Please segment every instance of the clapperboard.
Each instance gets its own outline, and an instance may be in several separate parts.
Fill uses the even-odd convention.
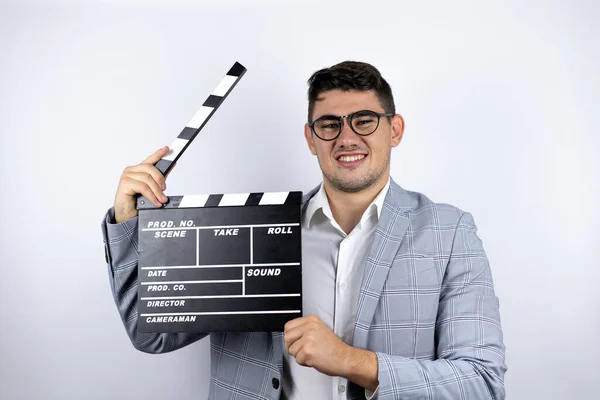
[[[157,208],[144,197],[139,197],[137,203],[139,216],[138,311],[138,331],[145,332],[282,331],[286,321],[302,316],[301,229],[301,212],[302,192],[260,193],[169,196],[169,201],[161,208]],[[244,74],[246,69],[237,62],[183,130],[170,148],[170,152],[155,165],[164,175],[168,172]]]

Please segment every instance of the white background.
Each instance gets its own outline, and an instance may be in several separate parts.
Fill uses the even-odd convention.
[[[208,342],[204,341],[164,356],[138,353],[128,341],[109,291],[100,227],[103,214],[111,204],[122,168],[137,163],[163,145],[169,145],[236,59],[248,68],[247,74],[180,161],[169,180],[168,195],[309,189],[320,181],[320,170],[302,139],[306,112],[306,80],[315,70],[350,58],[376,65],[393,88],[397,107],[406,120],[405,139],[392,155],[392,176],[406,189],[423,192],[435,201],[451,203],[473,214],[489,257],[500,302],[509,370],[505,378],[509,399],[589,399],[597,396],[600,325],[599,182],[600,5],[595,1],[321,2],[147,2],[141,1],[0,2],[0,232],[0,399],[204,399],[209,381]]]

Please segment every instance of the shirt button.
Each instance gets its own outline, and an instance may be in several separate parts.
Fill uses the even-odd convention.
[[[345,290],[346,286],[346,284],[344,283],[341,284],[341,289],[344,290]]]
[[[272,386],[274,389],[278,389],[279,387],[279,380],[277,378],[273,378],[272,381]]]
[[[344,385],[342,384],[341,383],[338,387],[339,394],[340,393],[344,393],[346,389]]]

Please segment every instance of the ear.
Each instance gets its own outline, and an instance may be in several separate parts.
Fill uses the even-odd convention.
[[[304,133],[307,144],[310,150],[313,155],[317,155],[317,151],[314,142],[314,137],[313,137],[311,128],[306,124],[305,123],[304,129]]]
[[[391,147],[395,147],[398,146],[402,139],[405,125],[404,124],[404,120],[400,114],[397,114],[392,117],[392,122],[391,126],[392,130],[391,139]]]

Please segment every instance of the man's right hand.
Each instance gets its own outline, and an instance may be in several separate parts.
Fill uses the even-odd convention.
[[[121,176],[114,203],[115,218],[116,224],[131,218],[137,216],[136,197],[141,194],[159,209],[168,200],[163,191],[166,189],[166,181],[167,176],[163,176],[161,172],[154,166],[158,161],[168,153],[169,149],[166,145],[154,153],[141,163],[137,165],[126,167]]]

